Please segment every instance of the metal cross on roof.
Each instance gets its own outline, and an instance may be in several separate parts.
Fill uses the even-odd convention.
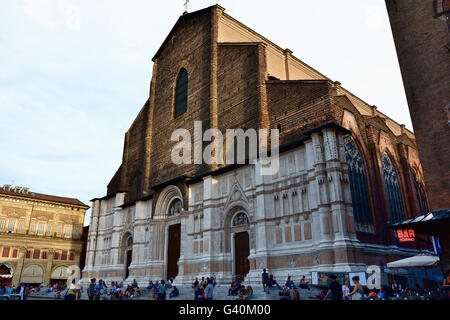
[[[186,13],[187,12],[188,6],[190,0],[186,0],[184,4],[185,8]]]

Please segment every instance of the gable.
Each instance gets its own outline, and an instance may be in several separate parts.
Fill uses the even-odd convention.
[[[220,6],[212,6],[201,10],[193,12],[193,13],[184,14],[181,16],[179,18],[160,47],[155,55],[152,59],[152,61],[155,61],[160,56],[164,49],[171,41],[176,32],[180,27],[183,23],[200,16],[205,15],[205,14],[210,15],[214,7],[215,8]]]

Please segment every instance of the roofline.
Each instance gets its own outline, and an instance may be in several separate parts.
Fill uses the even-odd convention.
[[[276,48],[284,52],[287,49],[284,49],[254,30],[225,12],[222,14],[234,22],[245,28],[249,31]],[[331,79],[300,59],[292,54],[291,53],[291,57],[295,60],[296,60],[320,75],[321,76],[328,80],[332,81]]]
[[[31,192],[28,194],[18,194],[4,193],[0,187],[0,194],[4,196],[19,198],[24,198],[36,201],[40,201],[50,203],[55,203],[62,204],[89,209],[90,207],[78,199],[74,198],[67,198],[67,199],[79,201],[81,203],[79,204],[72,203],[62,200],[54,200],[42,199],[37,197],[33,197],[33,195],[42,195],[60,198],[64,198],[59,196],[54,195],[46,194]]]
[[[153,62],[158,58],[166,44],[169,40],[171,36],[175,31],[178,26],[182,21],[192,17],[195,16],[205,13],[213,8],[218,8],[224,11],[225,9],[219,5],[217,3],[216,5],[210,6],[203,9],[198,10],[191,13],[186,13],[180,16],[175,24],[165,39],[152,59]]]
[[[101,198],[94,198],[89,201],[93,202],[97,200],[107,200],[111,198],[112,198],[119,193],[125,193],[128,191],[123,190],[120,190],[116,191]]]

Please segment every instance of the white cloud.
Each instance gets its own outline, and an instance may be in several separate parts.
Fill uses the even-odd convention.
[[[55,0],[24,0],[23,10],[28,17],[42,25],[49,28],[55,28],[58,24],[58,17],[56,13],[55,6]]]
[[[69,29],[74,30],[79,30],[81,25],[81,13],[80,8],[76,6],[71,4],[66,8],[67,18],[67,25]]]
[[[47,28],[54,29],[63,26],[70,30],[79,30],[81,25],[81,12],[79,7],[71,3],[55,0],[24,0],[23,5],[23,11],[30,19]]]

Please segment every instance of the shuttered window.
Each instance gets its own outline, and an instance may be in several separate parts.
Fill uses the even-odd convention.
[[[7,258],[9,257],[10,249],[9,247],[5,247],[4,249],[3,247],[2,256],[2,257]]]

